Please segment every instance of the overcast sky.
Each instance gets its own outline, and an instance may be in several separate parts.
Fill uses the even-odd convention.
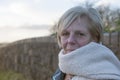
[[[73,6],[77,5],[81,3],[82,5],[84,2],[89,0],[0,0],[0,38],[1,36],[0,42],[9,42],[25,38],[32,37],[44,36],[49,34],[49,30],[48,32],[49,27],[44,27],[40,26],[40,28],[38,28],[39,25],[51,25],[55,23],[58,19],[65,11]],[[120,4],[120,1],[118,0],[98,0],[98,1],[97,5],[104,4],[106,5],[110,4],[114,7],[120,7],[119,2]],[[94,0],[90,0],[88,1],[92,1]],[[32,28],[33,27],[35,28]],[[38,29],[35,29],[36,28]]]
[[[47,24],[54,24],[55,21],[62,15],[64,11],[71,7],[79,4],[84,2],[85,1],[87,0],[0,0],[0,27],[10,26],[13,27],[19,27],[23,25],[34,25],[38,24],[36,25]],[[97,2],[100,4],[106,4],[110,3],[111,4],[115,6],[113,7],[119,7],[120,5],[119,6],[120,1],[118,0],[97,0],[101,2]],[[94,0],[90,0],[88,1],[92,1]]]
[[[75,4],[71,2],[73,1],[65,0],[0,0],[0,27],[9,26],[17,27],[20,26],[25,25],[44,24],[53,24],[56,20],[65,10],[66,9],[67,9],[74,5]]]

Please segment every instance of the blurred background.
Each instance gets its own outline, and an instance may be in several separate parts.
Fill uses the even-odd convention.
[[[58,46],[55,38],[55,34],[54,30],[51,30],[51,29],[65,11],[74,6],[80,5],[89,7],[93,7],[97,9],[100,13],[103,21],[104,23],[104,37],[103,44],[104,44],[114,52],[116,56],[120,59],[120,4],[119,6],[120,1],[118,0],[66,0],[0,0],[0,52],[0,80],[50,80],[53,74],[58,66],[57,61],[57,55],[59,51],[60,50]]]

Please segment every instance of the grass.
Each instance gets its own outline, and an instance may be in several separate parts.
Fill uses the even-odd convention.
[[[12,71],[0,71],[0,80],[28,80],[20,73],[19,73]]]

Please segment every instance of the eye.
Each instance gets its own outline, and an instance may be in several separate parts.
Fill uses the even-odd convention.
[[[62,32],[61,36],[68,36],[69,34],[69,32],[65,31],[63,32]]]
[[[79,31],[78,31],[74,33],[78,36],[84,36],[85,34]]]

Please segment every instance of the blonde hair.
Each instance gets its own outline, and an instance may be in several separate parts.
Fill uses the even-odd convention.
[[[93,8],[90,8],[78,6],[76,7],[74,7],[70,9],[63,14],[63,17],[62,15],[58,22],[55,26],[55,30],[57,34],[57,39],[59,46],[61,46],[60,35],[62,31],[70,26],[70,25],[75,19],[79,18],[83,17],[82,18],[86,17],[88,22],[89,22],[90,27],[89,25],[88,28],[88,29],[93,38],[97,41],[95,42],[99,42],[98,43],[102,41],[103,33],[103,29],[102,28],[103,26],[101,18],[99,13]]]

